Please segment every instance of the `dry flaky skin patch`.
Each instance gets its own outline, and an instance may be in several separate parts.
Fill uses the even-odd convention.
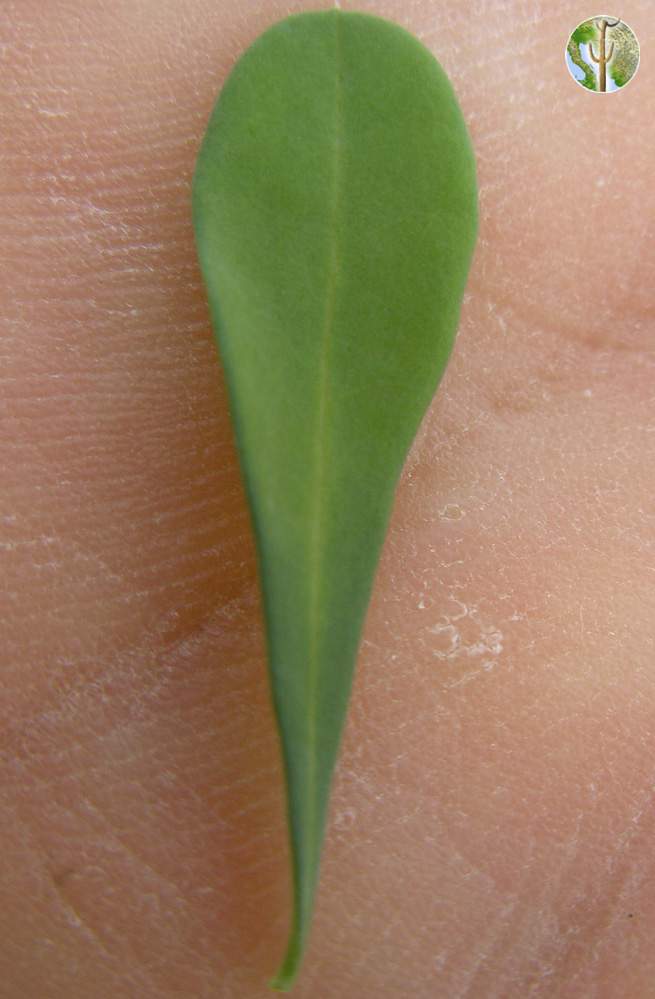
[[[470,25],[488,14],[487,4],[398,7],[387,1],[374,12],[401,20],[437,53],[452,78],[474,138],[481,188],[481,237],[454,359],[405,473],[370,614],[335,793],[325,861],[323,900],[298,997],[539,997],[648,996],[655,976],[653,957],[653,570],[652,302],[648,232],[655,78],[646,60],[614,113],[609,99],[594,111],[594,142],[575,123],[581,96],[561,66],[562,30],[570,10],[507,5],[510,16],[487,22],[490,59],[470,43]],[[11,433],[0,435],[2,616],[0,950],[5,995],[72,999],[210,997],[256,999],[284,941],[288,900],[281,776],[266,686],[251,538],[193,250],[187,195],[196,149],[220,77],[249,40],[289,9],[265,4],[253,15],[206,3],[136,5],[26,1],[0,10],[5,48],[0,98],[6,167],[0,185],[4,253],[1,392]],[[645,50],[655,46],[650,4],[643,2],[629,19]],[[609,212],[611,242],[589,238]]]

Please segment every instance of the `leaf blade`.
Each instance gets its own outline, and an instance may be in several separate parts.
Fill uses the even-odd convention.
[[[290,16],[264,33],[239,60],[216,103],[194,176],[194,220],[198,250],[225,372],[246,492],[252,515],[262,586],[272,693],[284,756],[294,877],[294,915],[287,956],[272,986],[289,988],[297,972],[310,923],[331,782],[363,624],[402,464],[450,354],[477,226],[474,160],[464,122],[447,78],[430,53],[403,29],[374,16],[336,10]]]

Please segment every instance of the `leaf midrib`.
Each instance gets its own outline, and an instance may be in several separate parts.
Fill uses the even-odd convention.
[[[319,655],[319,623],[321,608],[320,600],[324,509],[324,478],[326,451],[325,443],[328,405],[328,370],[334,331],[334,319],[339,267],[338,222],[341,198],[341,142],[343,127],[342,120],[340,15],[335,10],[335,87],[333,127],[334,149],[328,232],[333,234],[330,244],[327,273],[325,311],[321,343],[314,454],[314,488],[311,506],[313,513],[310,545],[311,555],[311,590],[309,615],[310,625],[311,650],[309,658],[307,736],[309,756],[308,765],[308,793],[306,797],[305,821],[312,848],[312,863],[310,870],[315,871],[317,859],[314,855],[317,840],[316,789],[318,763],[317,726]]]

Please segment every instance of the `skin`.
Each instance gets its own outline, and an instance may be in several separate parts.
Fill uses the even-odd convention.
[[[652,245],[655,70],[649,58],[621,94],[593,95],[572,83],[563,61],[567,34],[590,11],[582,4],[513,3],[444,5],[382,1],[357,5],[403,23],[433,50],[454,82],[479,161],[481,227],[453,358],[406,464],[370,607],[333,796],[313,933],[295,995],[300,998],[655,998],[654,875],[655,606]],[[0,667],[0,996],[5,999],[262,998],[285,945],[289,898],[283,783],[268,692],[253,540],[192,237],[188,194],[194,160],[213,100],[236,57],[261,31],[300,3],[175,0],[6,0],[0,12],[1,237],[0,599],[4,634]],[[649,53],[655,45],[651,0],[634,0],[619,11]]]

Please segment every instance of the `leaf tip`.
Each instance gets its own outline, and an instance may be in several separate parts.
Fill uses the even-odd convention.
[[[286,992],[291,990],[294,984],[301,965],[302,955],[302,946],[298,932],[294,930],[289,941],[287,952],[280,967],[274,977],[268,981],[269,986],[272,990],[277,991]]]

